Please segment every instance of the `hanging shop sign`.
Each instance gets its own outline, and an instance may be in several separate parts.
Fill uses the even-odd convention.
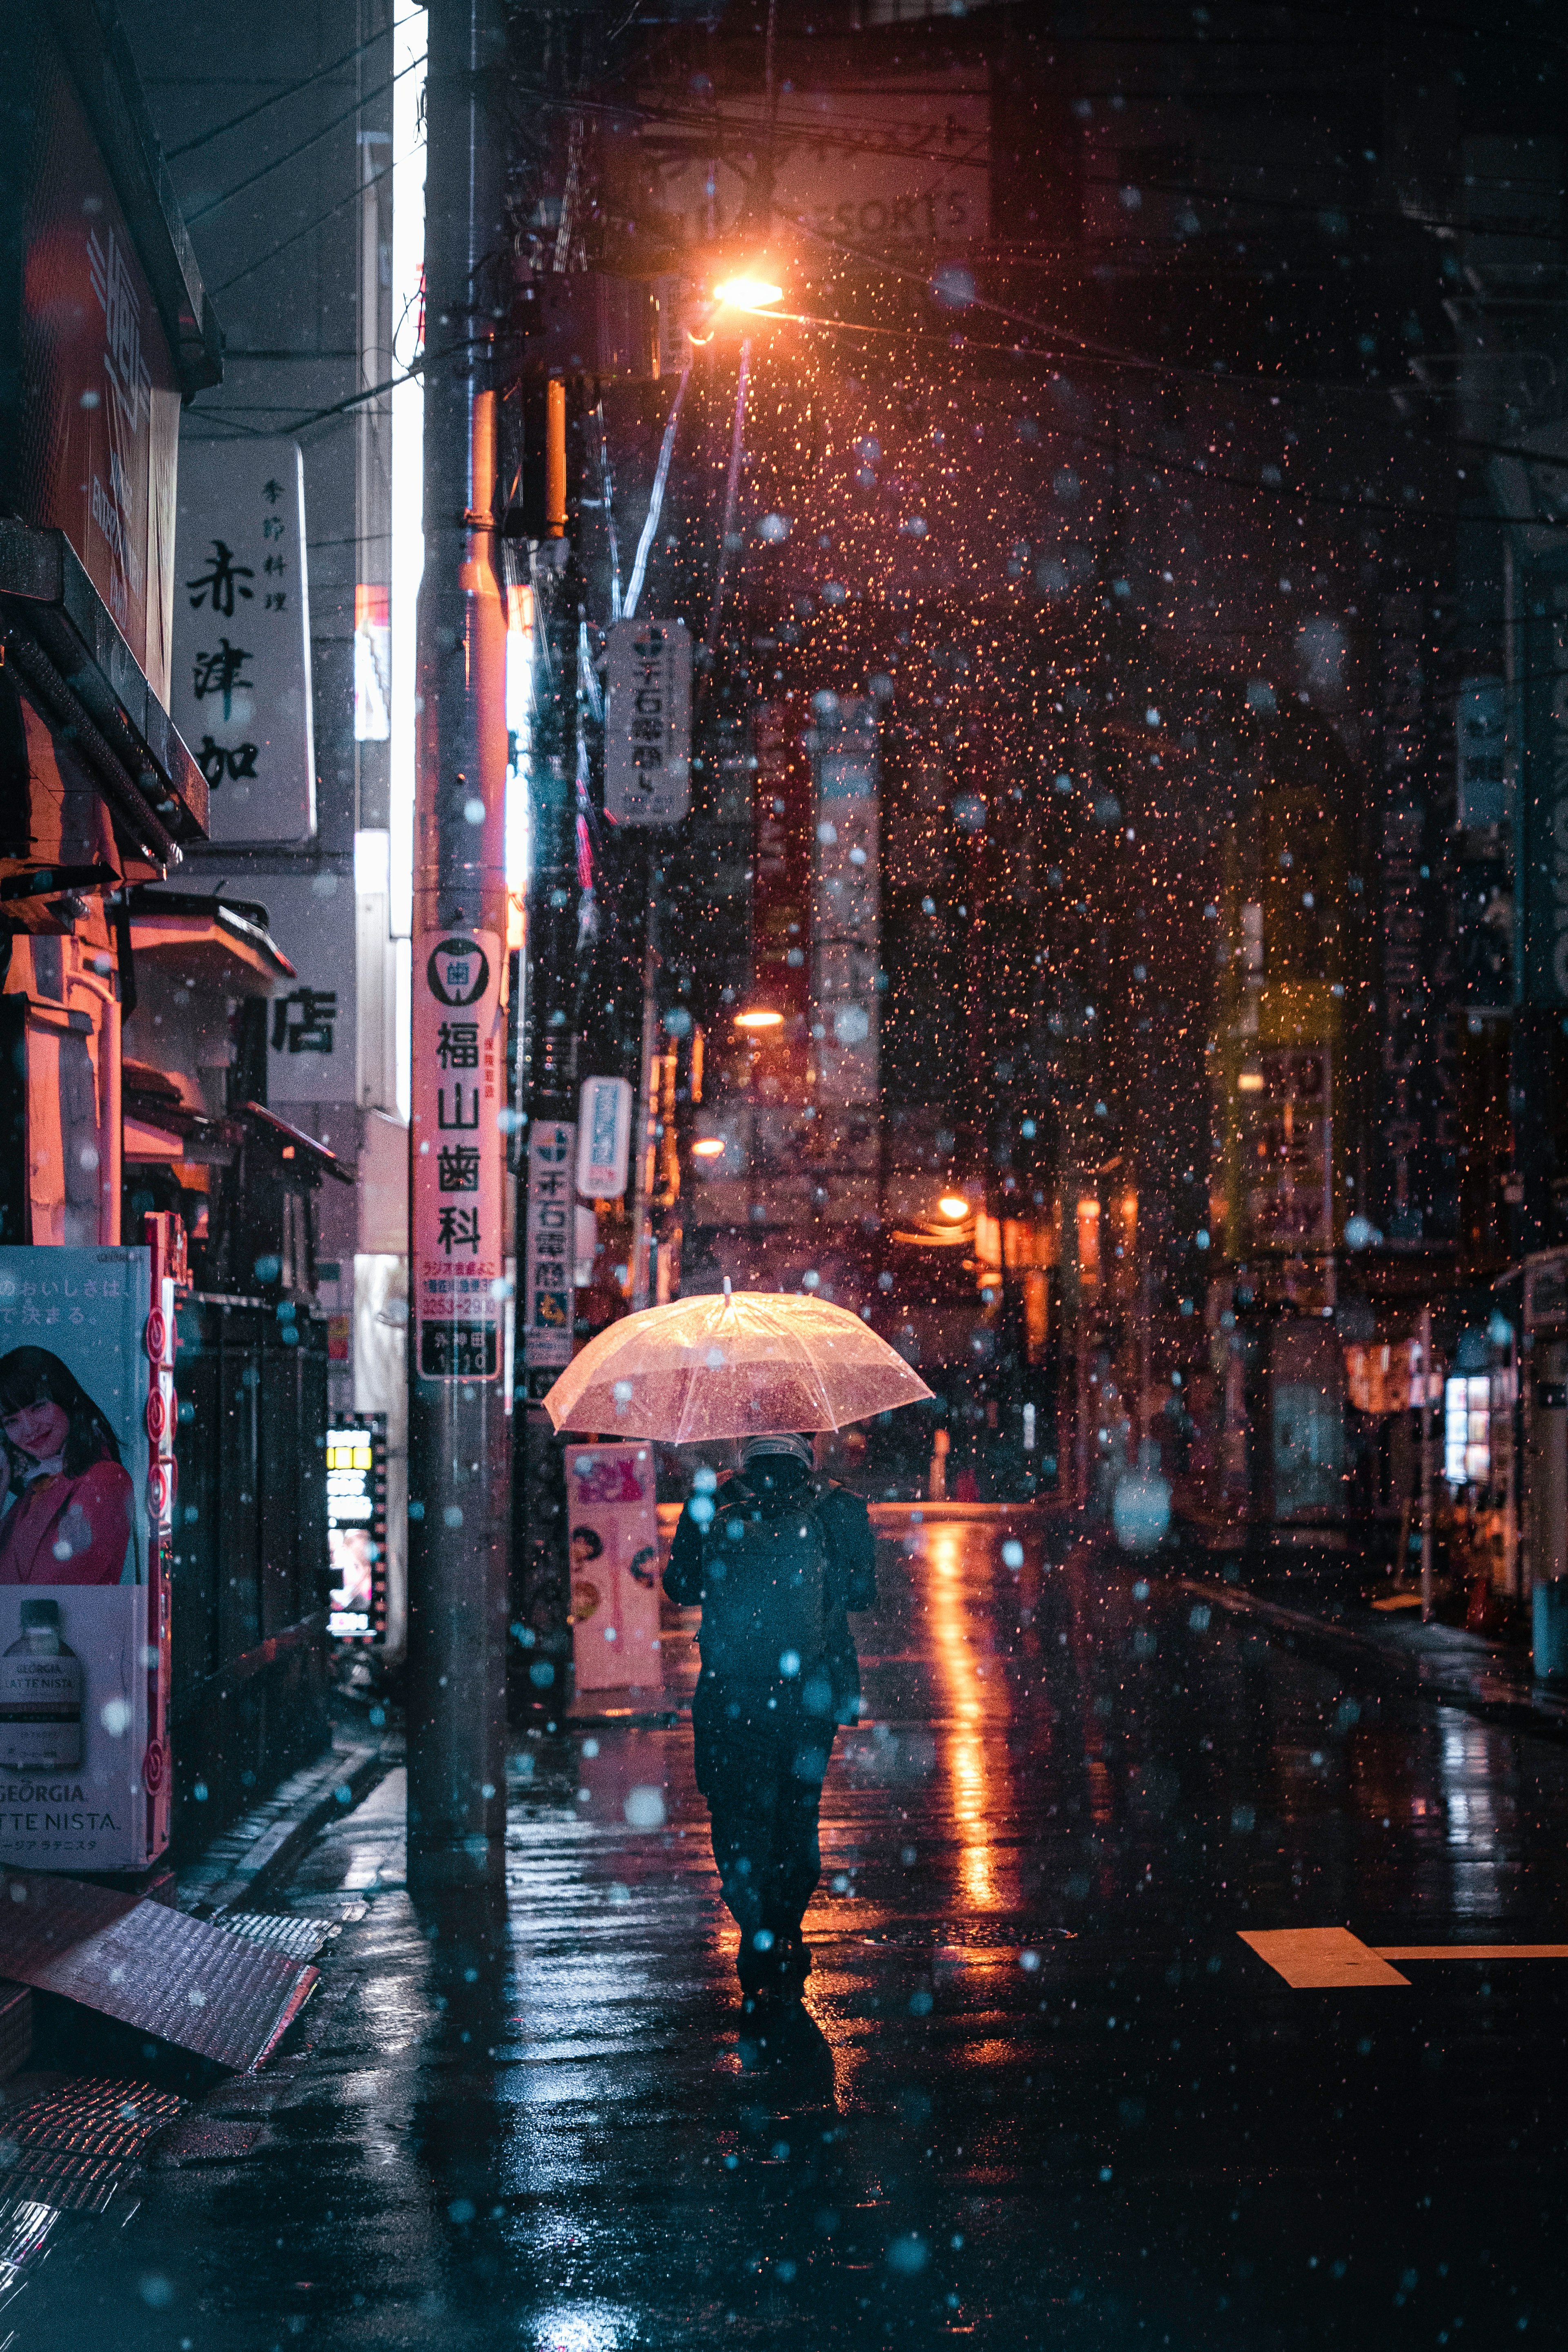
[[[411,1119],[413,1293],[417,1327],[416,1364],[421,1377],[472,1380],[497,1378],[501,1368],[504,1295],[504,1156],[498,1118],[505,1105],[505,1020],[502,942],[494,931],[426,930],[415,940],[413,956],[413,1097]]]
[[[384,1640],[386,1624],[387,1415],[370,1412],[335,1415],[326,1432],[326,1490],[329,1576],[328,1632],[335,1639],[359,1646]]]
[[[879,77],[873,88],[847,59],[840,88],[831,69],[811,89],[795,89],[770,100],[726,91],[721,141],[708,128],[664,131],[655,191],[661,213],[679,223],[686,244],[698,247],[747,229],[759,173],[767,167],[773,215],[824,237],[873,248],[963,249],[989,231],[990,112],[989,87],[971,70],[932,72],[915,78]]]
[[[565,1454],[568,1492],[575,1680],[578,1690],[662,1686],[663,1670],[659,1630],[659,1551],[656,1514],[656,1467],[652,1445],[632,1443],[567,1447]]]
[[[561,1369],[572,1360],[576,1129],[571,1122],[538,1120],[530,1127],[523,1295],[523,1359],[526,1369]]]
[[[71,1872],[140,1868],[164,1850],[169,1832],[167,1538],[173,1508],[173,1281],[165,1249],[155,1263],[146,1248],[0,1248],[0,1406],[8,1417],[0,1498],[0,1864]]]
[[[664,825],[677,824],[687,814],[690,800],[691,641],[684,622],[632,619],[613,625],[608,636],[607,707],[604,748],[604,805],[607,817],[624,824]]]
[[[581,1088],[578,1130],[577,1192],[585,1200],[619,1198],[626,1189],[633,1103],[632,1088],[626,1079],[596,1076],[586,1080]]]
[[[816,862],[813,898],[812,1034],[818,1102],[831,1106],[874,1105],[879,1097],[878,973],[880,960],[879,764],[874,706],[864,700],[835,698],[835,709],[818,712]]]
[[[211,796],[209,835],[214,842],[299,843],[315,835],[315,774],[302,456],[298,444],[281,437],[183,444],[179,467],[171,714],[206,778]]]
[[[279,1108],[291,1105],[352,1105],[356,1098],[357,1007],[356,894],[352,875],[326,870],[307,875],[268,876],[252,888],[266,901],[271,935],[295,968],[295,978],[274,996],[268,1009],[267,1104]]]

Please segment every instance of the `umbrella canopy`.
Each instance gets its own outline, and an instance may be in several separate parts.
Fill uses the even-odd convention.
[[[857,1316],[807,1294],[728,1293],[680,1299],[621,1319],[599,1334],[555,1382],[544,1401],[554,1427],[686,1443],[765,1433],[831,1430],[932,1394],[915,1370]]]

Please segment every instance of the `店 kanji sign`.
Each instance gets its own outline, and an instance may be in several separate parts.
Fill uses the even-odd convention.
[[[504,1277],[504,1158],[497,1122],[505,1099],[505,1015],[501,993],[503,950],[497,933],[452,929],[424,932],[415,940],[413,958],[413,1097],[411,1123],[413,1263],[412,1273],[419,1374],[428,1378],[491,1379],[500,1373]]]
[[[678,824],[687,813],[690,794],[690,708],[691,642],[684,623],[653,620],[620,622],[608,633],[608,699],[604,747],[604,803],[606,814],[620,824],[659,825]]]

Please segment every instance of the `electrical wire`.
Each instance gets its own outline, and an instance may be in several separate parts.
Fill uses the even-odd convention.
[[[291,149],[266,163],[237,183],[184,215],[186,226],[191,228],[283,166],[297,159],[360,111],[372,100],[384,94],[410,72],[425,65],[423,54],[406,62],[387,80],[361,97]]]
[[[690,361],[683,371],[665,430],[646,515],[635,555],[622,610],[622,618],[633,618],[643,588],[650,552],[658,529],[680,414],[691,373]]]
[[[353,186],[345,196],[277,242],[220,284],[208,290],[215,299],[319,227],[388,176],[398,167],[389,163],[367,180]],[[415,142],[413,152],[424,142],[421,140]]]
[[[392,37],[424,10],[417,9],[294,83],[277,90],[237,114],[175,147],[164,150],[165,162],[172,162],[194,152],[273,107],[292,98],[350,63],[378,43]]]

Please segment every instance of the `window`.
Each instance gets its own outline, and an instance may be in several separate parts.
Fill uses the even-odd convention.
[[[1444,1477],[1450,1486],[1487,1483],[1490,1470],[1490,1379],[1489,1374],[1451,1377],[1445,1382]]]

